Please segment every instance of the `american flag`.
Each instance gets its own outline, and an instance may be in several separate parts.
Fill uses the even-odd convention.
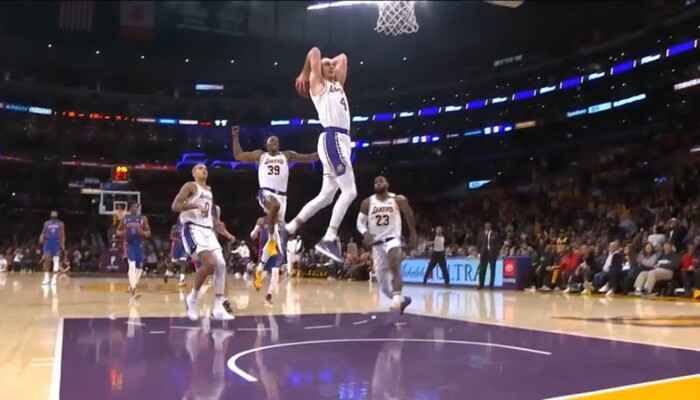
[[[93,22],[93,10],[94,8],[93,1],[60,1],[59,27],[62,29],[76,31],[91,31]]]

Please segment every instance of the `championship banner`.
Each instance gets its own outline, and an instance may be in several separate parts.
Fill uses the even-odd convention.
[[[148,38],[153,36],[155,16],[155,1],[121,1],[121,10],[120,14],[121,30],[122,36],[127,37]]]
[[[171,7],[173,7],[177,15],[176,27],[179,29],[184,29],[238,36],[243,36],[247,34],[248,30],[249,3],[244,1],[209,2],[199,1],[188,1],[184,2],[170,2]]]

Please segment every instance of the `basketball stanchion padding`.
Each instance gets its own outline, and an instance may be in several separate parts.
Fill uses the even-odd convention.
[[[485,0],[485,2],[498,6],[512,8],[516,8],[522,5],[523,4],[523,0]]]

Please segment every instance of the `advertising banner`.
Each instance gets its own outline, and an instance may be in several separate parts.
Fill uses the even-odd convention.
[[[495,276],[494,287],[512,290],[521,290],[525,288],[532,266],[531,257],[510,257],[497,260],[495,266]],[[479,259],[447,258],[447,266],[450,277],[450,284],[457,286],[478,286],[478,273]],[[401,268],[403,281],[407,283],[422,283],[429,262],[428,258],[410,258],[403,260]],[[427,281],[428,284],[445,284],[440,268],[436,267]],[[485,284],[488,285],[490,281],[490,267],[486,274]]]

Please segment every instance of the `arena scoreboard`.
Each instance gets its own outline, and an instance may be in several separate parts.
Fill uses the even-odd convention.
[[[112,181],[117,182],[130,182],[130,170],[129,166],[123,165],[118,165],[113,167],[112,174]]]

